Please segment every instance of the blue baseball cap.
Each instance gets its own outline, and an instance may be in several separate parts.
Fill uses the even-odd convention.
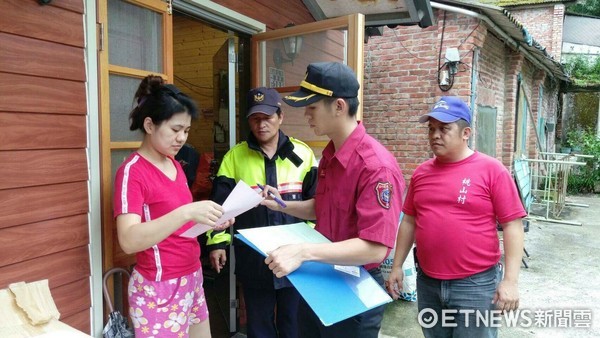
[[[281,97],[277,90],[270,88],[263,87],[259,87],[250,90],[247,97],[248,101],[248,107],[249,107],[246,118],[255,113],[262,113],[268,115],[272,115],[276,113],[281,109]]]
[[[427,122],[430,117],[444,123],[450,123],[458,121],[459,119],[463,119],[471,126],[471,116],[470,109],[464,101],[457,97],[445,96],[435,103],[435,104],[430,112],[420,117],[418,121],[421,123]]]
[[[306,75],[304,79],[300,84],[301,89],[283,98],[284,102],[293,107],[301,107],[309,105],[326,97],[347,98],[353,98],[358,96],[358,91],[360,86],[355,73],[350,67],[338,62],[321,62],[317,63],[312,63],[308,65]]]

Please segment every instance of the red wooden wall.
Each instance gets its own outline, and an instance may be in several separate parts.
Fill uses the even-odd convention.
[[[88,181],[86,118],[86,97],[84,51],[84,0],[69,0],[53,1],[51,5],[42,6],[35,0],[1,0],[0,6],[0,289],[14,282],[48,279],[51,291],[60,313],[62,321],[84,332],[90,332],[90,273],[88,217]]]
[[[267,30],[271,30],[283,28],[290,23],[297,25],[316,21],[301,0],[287,0],[283,1],[261,0],[250,0],[246,1],[234,0],[212,0],[216,3],[261,22],[267,26]]]

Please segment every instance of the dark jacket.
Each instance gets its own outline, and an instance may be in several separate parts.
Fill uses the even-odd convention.
[[[300,141],[287,136],[279,130],[278,150],[272,159],[268,158],[260,148],[254,136],[250,135],[248,141],[238,144],[225,155],[213,184],[211,199],[217,203],[222,204],[238,182],[242,180],[259,192],[258,184],[266,184],[278,188],[283,200],[291,201],[311,199],[314,195],[316,187],[316,160],[312,151],[307,145]],[[234,239],[235,257],[235,272],[238,279],[248,287],[280,288],[289,285],[286,279],[275,278],[264,262],[265,258],[241,241]],[[260,205],[236,217],[234,229],[242,229],[294,223],[305,221],[284,213],[271,210],[264,206]],[[208,238],[207,243],[209,252],[215,249],[224,249],[230,242],[230,235],[226,232],[213,232],[207,234]]]

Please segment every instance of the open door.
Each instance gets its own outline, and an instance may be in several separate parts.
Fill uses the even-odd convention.
[[[113,266],[129,267],[134,261],[134,256],[123,254],[118,245],[112,217],[112,185],[114,173],[124,157],[140,146],[141,136],[128,130],[128,113],[132,107],[133,95],[141,78],[150,73],[161,75],[169,82],[188,89],[181,80],[184,76],[185,68],[175,69],[173,21],[170,4],[161,0],[98,0],[98,16],[101,44],[99,55],[100,65],[100,109],[102,181],[103,255],[104,271]],[[228,29],[227,42],[219,44],[221,51],[218,62],[219,73],[211,73],[209,82],[215,81],[212,86],[220,90],[213,112],[223,130],[215,130],[214,138],[221,147],[214,152],[224,152],[242,139],[245,133],[245,105],[244,98],[249,86],[267,86],[276,88],[282,95],[296,90],[303,77],[308,63],[320,61],[339,61],[353,68],[362,85],[363,73],[364,16],[359,14],[347,16],[257,34],[252,37],[252,54],[248,56],[247,39],[250,33],[244,31],[242,42],[239,35]],[[328,139],[316,137],[305,121],[302,110],[293,111],[292,107],[286,107],[285,132],[308,143],[319,157]],[[224,317],[228,318],[229,332],[237,332],[237,302],[235,276],[230,268],[229,307],[223,306]],[[296,36],[295,42],[301,41],[301,49],[294,55],[286,53],[283,47],[283,40]],[[252,69],[252,81],[247,74],[248,68]],[[203,89],[197,86],[187,83],[195,90]],[[179,10],[187,2],[179,1]],[[233,267],[234,261],[232,256],[228,262]],[[251,67],[247,67],[249,56],[251,60]],[[362,107],[357,116],[362,118]]]
[[[252,76],[250,87],[266,86],[277,89],[282,95],[293,92],[299,88],[299,84],[305,75],[306,69],[309,63],[323,61],[337,61],[346,64],[356,72],[358,80],[362,89],[363,71],[363,51],[365,22],[363,14],[352,15],[300,25],[253,35],[251,41],[251,72]],[[282,128],[287,134],[302,140],[312,147],[318,158],[329,140],[325,137],[316,137],[306,122],[303,115],[303,109],[286,106],[284,109],[286,113],[285,122]],[[229,288],[230,302],[229,323],[230,333],[236,332],[240,323],[237,323],[236,318],[243,318],[243,311],[238,315],[237,310],[242,304],[238,299],[235,275],[230,268],[230,283]],[[240,101],[238,120],[241,131],[245,122],[245,103]],[[229,266],[235,266],[234,250],[230,250],[228,261]],[[286,49],[289,45],[284,47],[284,41],[294,45],[296,53],[291,53]],[[235,108],[229,110],[230,121],[235,121]],[[229,142],[230,146],[234,146],[235,134],[230,132]],[[359,105],[358,118],[362,118],[362,109]],[[359,99],[362,100],[362,91],[359,91]],[[235,87],[235,83],[230,82],[229,87]],[[239,97],[245,98],[244,90]],[[230,60],[230,67],[236,63]],[[236,102],[229,102],[230,108]],[[228,52],[232,55],[231,46]],[[229,76],[229,81],[235,80]]]
[[[133,107],[133,96],[141,79],[150,74],[161,75],[168,82],[173,83],[172,40],[172,19],[170,5],[160,0],[103,0],[98,2],[101,43],[99,55],[100,65],[100,94],[102,182],[103,258],[104,271],[114,266],[128,267],[135,262],[134,256],[124,254],[117,243],[115,229],[112,216],[112,184],[116,170],[125,157],[141,145],[141,133],[130,133],[128,115]]]
[[[345,64],[354,70],[361,87],[359,94],[359,99],[362,103],[363,73],[363,55],[365,20],[361,13],[286,28],[253,35],[252,40],[252,87],[262,86],[276,88],[283,96],[299,89],[299,84],[304,78],[308,63],[327,61],[337,61]],[[282,128],[286,133],[307,143],[313,150],[318,159],[327,142],[326,136],[316,137],[307,124],[303,115],[303,108],[296,108],[285,106],[284,110],[286,114],[285,122]],[[362,119],[362,105],[360,105],[357,114],[358,119]]]
[[[236,111],[237,113],[236,98],[239,96],[237,91],[239,88],[237,76],[236,49],[236,41],[234,37],[230,37],[223,44],[213,58],[213,95],[214,105],[216,111],[214,115],[214,153],[215,165],[218,167],[227,151],[234,147],[237,142],[237,136]],[[235,276],[233,267],[234,263],[233,250],[228,250],[231,259],[227,265],[231,268],[224,269],[228,275],[229,285],[227,292],[229,296],[228,304],[220,304],[221,299],[217,299],[218,305],[218,309],[225,318],[228,325],[230,334],[237,332],[238,328],[236,293],[237,292]],[[230,228],[230,235],[234,236],[234,229]],[[223,309],[228,305],[228,311],[226,315]],[[215,175],[218,168],[215,168],[214,173]],[[211,291],[216,292],[216,287]],[[243,113],[239,116],[245,116]],[[211,324],[211,328],[215,326]]]
[[[251,84],[252,88],[263,86],[277,89],[282,96],[297,90],[305,75],[306,69],[309,63],[323,61],[336,61],[346,64],[356,72],[358,80],[362,88],[363,78],[363,53],[365,22],[363,14],[354,14],[352,15],[280,29],[253,35],[251,41],[251,71],[252,77]],[[286,133],[307,143],[313,150],[318,158],[328,142],[327,137],[317,137],[304,120],[303,108],[283,107],[285,114],[285,122],[282,128]],[[235,332],[237,328],[235,318],[244,316],[244,314],[236,315],[236,305],[242,303],[238,301],[235,276],[230,268],[230,303],[235,305],[230,308],[230,331]],[[235,266],[234,250],[230,250],[228,264]],[[359,106],[357,117],[362,119],[362,107]],[[243,120],[244,113],[239,113],[240,125],[244,124]],[[362,102],[362,90],[359,93],[359,98]],[[240,106],[240,112],[246,107]],[[291,44],[293,51],[289,49]]]

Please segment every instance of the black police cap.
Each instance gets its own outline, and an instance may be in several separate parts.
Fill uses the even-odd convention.
[[[312,63],[308,65],[305,79],[300,83],[301,89],[283,98],[284,102],[293,107],[300,107],[309,105],[325,97],[348,98],[352,98],[357,97],[360,86],[357,80],[356,75],[351,68],[341,63],[335,62],[322,62],[318,63]]]

